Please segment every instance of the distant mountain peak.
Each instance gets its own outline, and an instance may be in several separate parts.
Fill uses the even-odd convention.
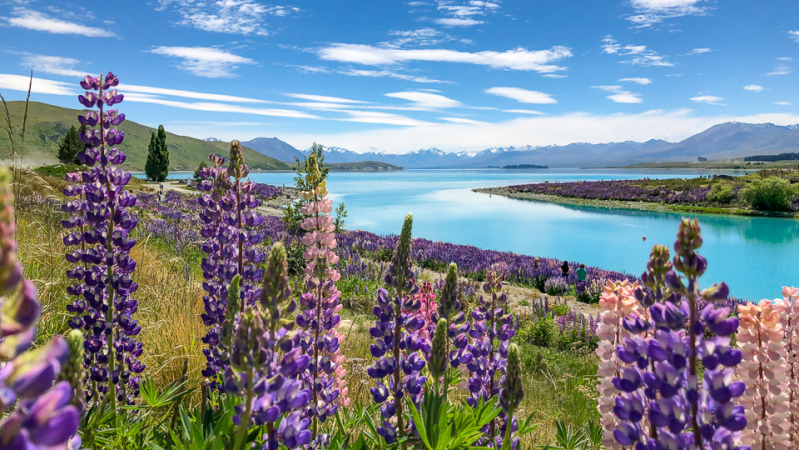
[[[203,140],[203,141],[210,142],[222,142],[222,140],[215,137],[209,137],[204,139]]]

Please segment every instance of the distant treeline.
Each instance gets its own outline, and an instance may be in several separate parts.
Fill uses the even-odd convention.
[[[773,162],[778,161],[799,160],[799,153],[783,153],[775,155],[759,155],[749,156],[745,157],[745,161],[758,161]]]
[[[532,164],[519,164],[517,165],[507,165],[503,166],[503,169],[546,169],[549,167],[547,166],[538,165]]]

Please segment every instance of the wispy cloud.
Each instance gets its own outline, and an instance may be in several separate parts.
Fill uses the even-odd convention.
[[[621,85],[601,85],[592,87],[612,94],[607,96],[607,98],[614,102],[619,103],[635,104],[643,102],[641,95],[642,94],[625,91]]]
[[[779,65],[771,72],[765,74],[768,76],[777,76],[786,75],[791,73],[791,68],[786,65]]]
[[[652,83],[652,80],[648,78],[634,77],[631,77],[627,78],[622,78],[618,80],[621,82],[630,82],[635,83],[641,85],[648,85]]]
[[[38,94],[67,95],[76,95],[78,90],[74,88],[74,84],[34,77],[31,87],[31,92]],[[23,92],[27,92],[30,81],[30,77],[10,74],[0,74],[0,88]]]
[[[435,79],[427,77],[404,74],[388,70],[373,70],[351,69],[343,69],[337,71],[337,73],[350,76],[375,77],[386,77],[399,79],[419,83],[435,83],[454,84],[449,81]]]
[[[351,110],[341,111],[347,113],[350,117],[342,119],[335,119],[338,120],[365,123],[382,124],[404,126],[417,126],[429,124],[427,122],[397,114],[369,111]]]
[[[87,37],[112,37],[116,35],[113,32],[100,28],[91,27],[68,21],[55,18],[43,13],[22,7],[12,7],[11,17],[3,17],[10,26],[32,30],[47,32],[55,34],[64,34],[81,35]]]
[[[448,122],[452,123],[471,124],[476,124],[485,123],[483,122],[471,119],[455,117],[441,117],[438,119]]]
[[[625,59],[619,62],[645,66],[656,66],[671,67],[675,65],[668,61],[665,56],[660,55],[655,51],[649,48],[645,45],[620,45],[617,40],[613,39],[611,35],[607,35],[603,40],[602,49],[605,54],[624,56],[625,57],[629,56],[629,59]]]
[[[455,39],[433,28],[426,27],[413,30],[390,31],[388,34],[395,37],[393,41],[381,43],[383,47],[392,48],[400,48],[408,46],[416,47],[437,45],[449,40]]]
[[[764,91],[766,89],[762,86],[753,84],[749,84],[751,85],[744,86],[743,89],[748,90],[746,91],[760,92]]]
[[[435,19],[435,23],[441,25],[454,27],[455,26],[472,26],[482,24],[485,22],[479,20],[463,18],[438,18],[440,19]]]
[[[792,105],[792,103],[783,101],[776,101],[772,103],[775,105],[784,106],[788,106]]]
[[[794,41],[799,42],[799,30],[795,30],[797,31],[788,31],[789,36],[794,40]]]
[[[791,57],[779,57],[775,60],[788,62],[793,61],[793,58]]]
[[[534,110],[520,109],[510,109],[506,110],[502,110],[503,112],[516,114],[535,115],[542,115],[545,113],[538,111]]]
[[[174,47],[160,46],[149,51],[152,53],[182,59],[182,62],[177,67],[198,76],[209,78],[227,78],[234,77],[233,70],[237,68],[241,64],[254,64],[255,62],[248,58],[239,56],[226,51],[210,47]]]
[[[504,97],[512,99],[522,103],[539,104],[552,104],[557,103],[557,100],[550,95],[542,92],[513,87],[493,87],[486,90],[486,93]]]
[[[701,103],[720,106],[727,106],[720,102],[725,99],[720,97],[707,95],[701,95],[703,96],[698,96],[690,98],[690,100],[697,103]]]
[[[190,0],[161,0],[159,9],[163,10],[172,7],[182,18],[179,24],[193,27],[204,31],[231,34],[266,36],[270,33],[265,27],[265,19],[269,16],[283,17],[300,12],[299,8],[291,6],[267,6],[253,0],[220,0],[211,2]]]
[[[314,102],[341,103],[366,103],[362,101],[336,97],[319,95],[307,94],[292,93],[288,93],[284,95],[286,95],[295,98],[297,98]]]
[[[555,46],[548,50],[532,51],[520,48],[503,52],[490,51],[474,52],[465,52],[443,49],[416,49],[412,50],[380,48],[368,45],[337,43],[318,50],[318,54],[321,59],[376,66],[396,64],[413,61],[445,62],[475,64],[500,69],[528,71],[535,71],[541,73],[551,73],[567,69],[551,63],[573,56],[570,49],[562,46]]]
[[[466,2],[462,2],[449,0],[437,0],[437,10],[444,13],[447,17],[435,19],[434,22],[440,25],[454,27],[472,26],[485,23],[484,22],[473,17],[484,16],[499,9],[499,4],[494,2],[478,0],[471,0]]]
[[[709,48],[695,48],[686,54],[687,56],[694,55],[709,53],[713,51],[713,49]]]
[[[421,109],[441,109],[459,107],[464,105],[460,102],[442,95],[428,92],[416,91],[405,91],[403,92],[387,93],[386,96],[405,100],[412,102],[413,107]]]
[[[73,58],[23,53],[21,66],[27,69],[31,69],[36,73],[46,73],[74,77],[84,77],[88,72],[76,70],[75,67],[81,62]]]
[[[630,4],[636,13],[626,18],[637,28],[648,28],[661,23],[667,19],[693,15],[705,15],[710,7],[703,6],[704,0],[630,0]]]
[[[247,114],[254,115],[295,118],[318,119],[318,116],[298,111],[285,109],[259,108],[222,103],[197,102],[193,103],[154,98],[146,94],[128,94],[124,99],[128,101],[162,105],[182,109],[211,112]]]

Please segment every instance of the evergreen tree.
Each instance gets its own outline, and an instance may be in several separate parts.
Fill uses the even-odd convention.
[[[161,182],[165,180],[168,175],[169,167],[169,160],[168,147],[166,141],[166,133],[162,125],[159,125],[158,131],[151,134],[151,139],[148,148],[148,154],[145,166],[145,173],[148,178],[156,182]]]
[[[62,164],[79,164],[77,157],[78,153],[84,150],[85,146],[79,137],[79,133],[75,126],[71,126],[64,138],[60,144],[58,150],[57,157]]]
[[[284,211],[283,220],[288,231],[295,232],[299,231],[301,222],[306,218],[299,210],[309,201],[300,196],[296,201],[288,205]],[[295,169],[296,173],[295,178],[295,188],[299,191],[306,191],[311,190],[310,184],[306,181],[305,176],[307,172],[309,157],[303,157],[302,161],[297,157],[295,157]],[[314,143],[309,156],[312,154],[316,156],[317,166],[320,173],[320,182],[326,179],[330,169],[324,166],[324,158],[323,147]]]

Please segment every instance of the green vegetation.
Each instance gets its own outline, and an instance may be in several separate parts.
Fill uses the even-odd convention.
[[[201,173],[203,169],[208,167],[208,164],[204,161],[202,161],[195,170],[193,174],[193,180],[198,182],[202,180],[202,178]]]
[[[310,154],[301,161],[295,157],[295,167],[296,175],[294,180],[297,191],[307,191],[311,190],[311,186],[306,180],[305,175],[308,169],[308,162],[311,155],[315,155],[320,175],[320,183],[325,181],[330,169],[328,165],[324,163],[323,147],[314,143]],[[305,217],[299,210],[309,201],[301,197],[294,202],[288,205],[284,211],[283,221],[286,225],[288,231],[296,231],[300,230],[300,226]]]
[[[24,149],[20,149],[21,127],[15,127],[13,135],[18,151],[24,150],[23,163],[31,166],[52,165],[58,162],[57,154],[59,145],[72,126],[78,126],[77,117],[81,111],[37,102],[30,102],[28,111],[26,136]],[[196,168],[199,162],[207,160],[210,153],[227,154],[230,144],[227,142],[208,142],[166,132],[169,144],[170,168],[174,170],[188,170]],[[125,132],[125,141],[118,147],[128,156],[122,167],[128,170],[143,171],[147,156],[147,146],[155,129],[127,120],[118,127]],[[258,153],[251,149],[244,147],[243,154],[250,168],[254,170],[291,170],[290,165]],[[8,103],[10,118],[15,123],[21,123],[25,112],[25,101],[14,101]],[[0,135],[0,160],[9,161],[8,151],[11,147],[11,142],[6,132]]]
[[[327,167],[334,172],[339,171],[384,171],[403,170],[403,167],[398,166],[382,162],[370,161],[364,161],[360,162],[340,163],[328,163]]]
[[[154,131],[151,136],[145,168],[145,173],[148,178],[156,182],[162,182],[167,178],[169,170],[169,156],[168,145],[166,141],[167,137],[163,125],[159,125],[157,133]]]
[[[769,176],[768,178],[756,179],[751,182],[742,189],[741,194],[742,199],[746,202],[753,208],[766,211],[784,211],[790,209],[793,201],[797,194],[797,189],[792,186],[790,181],[776,176]]]
[[[335,213],[336,215],[334,220],[335,232],[340,234],[344,229],[345,218],[349,215],[346,209],[345,205],[342,201],[336,208]]]
[[[84,132],[86,128],[84,125],[81,125],[80,130],[76,129],[73,124],[59,145],[58,150],[57,157],[60,162],[64,164],[79,164],[80,162],[77,157],[78,153],[84,150],[87,146],[81,140],[79,136],[79,132]]]

